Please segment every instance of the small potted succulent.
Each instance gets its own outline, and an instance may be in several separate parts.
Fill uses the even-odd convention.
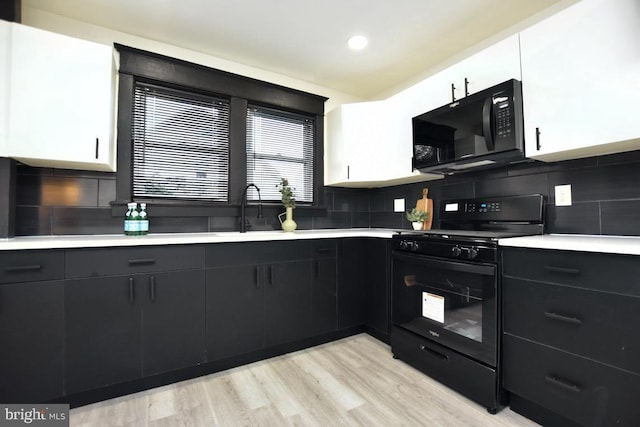
[[[412,224],[414,230],[422,230],[424,223],[429,217],[428,212],[420,210],[413,208],[410,212],[406,212],[406,217]]]

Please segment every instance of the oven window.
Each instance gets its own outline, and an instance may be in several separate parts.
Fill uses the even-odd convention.
[[[495,266],[476,265],[459,262],[443,261],[427,257],[401,255],[394,257],[394,277],[393,322],[428,338],[444,338],[440,335],[454,335],[462,339],[482,343],[486,336],[492,337],[495,332]]]

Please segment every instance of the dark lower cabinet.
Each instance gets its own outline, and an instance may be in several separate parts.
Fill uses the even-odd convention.
[[[513,393],[529,400],[559,415],[564,419],[544,425],[567,425],[565,419],[583,426],[637,426],[640,419],[640,407],[637,400],[640,395],[640,376],[603,364],[562,351],[509,335],[505,335],[504,340],[505,357],[504,364],[505,375],[504,386]]]
[[[136,278],[124,276],[68,280],[65,284],[65,389],[67,395],[99,387],[131,380],[141,377],[142,346],[142,314],[139,301],[141,289],[135,286]]]
[[[368,331],[389,344],[390,340],[390,258],[389,245],[386,239],[364,238],[344,239],[339,243],[338,270],[338,329],[356,326],[365,325]]]
[[[143,358],[142,360],[143,376],[151,375],[199,364],[205,362],[205,270],[189,270],[154,274],[145,277],[142,284],[143,292],[145,291],[144,280],[148,281],[147,286],[148,298],[143,298],[142,343]]]
[[[63,395],[63,348],[64,312],[63,281],[44,281],[42,282],[0,284],[0,341],[2,348],[0,352],[0,403],[32,403],[45,401]]]
[[[267,275],[265,297],[265,341],[267,346],[273,346],[287,343],[312,336],[311,326],[312,314],[312,260],[307,260],[275,263],[266,267]]]
[[[119,383],[150,375],[195,365],[204,361],[204,271],[192,270],[150,274],[68,280],[65,285],[66,329],[65,372],[66,393],[70,394]]]
[[[390,284],[390,251],[388,241],[381,239],[368,239],[366,244],[367,262],[367,286],[369,295],[368,316],[367,326],[378,337],[388,342],[389,340],[391,323],[390,304],[391,287]]]
[[[314,334],[320,334],[335,331],[337,328],[337,289],[336,258],[334,257],[314,259],[313,264],[312,295],[312,330]]]
[[[264,299],[264,282],[263,267],[259,265],[238,265],[234,266],[211,268],[206,271],[206,341],[207,359],[212,361],[250,352],[264,347],[265,316]]]
[[[369,313],[369,306],[367,280],[369,265],[366,261],[367,257],[366,250],[367,239],[350,238],[340,240],[338,251],[338,272],[337,295],[338,329],[343,329],[351,327],[364,325],[368,321]]]
[[[503,307],[503,365],[504,387],[512,393],[511,408],[547,426],[636,426],[640,417],[640,408],[637,404],[640,388],[639,338],[635,327],[640,323],[638,297],[640,290],[636,275],[640,258],[636,256],[517,248],[502,248],[503,279],[502,283]]]

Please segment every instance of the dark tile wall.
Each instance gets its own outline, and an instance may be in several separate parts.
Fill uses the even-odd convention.
[[[422,195],[422,188],[429,187],[429,197],[434,199],[434,228],[438,227],[438,212],[441,201],[451,198],[540,193],[547,197],[546,210],[547,232],[556,233],[640,235],[640,151],[554,163],[531,162],[509,167],[449,176],[441,180],[374,189],[325,188],[326,213],[312,215],[301,210],[294,210],[294,217],[300,229],[351,228],[411,228],[403,213],[393,213],[393,199],[404,197],[408,211]],[[113,217],[109,202],[115,198],[115,174],[27,167],[19,165],[17,175],[15,235],[103,234],[122,233],[122,217]],[[232,231],[238,229],[238,218],[228,216],[206,217],[152,217],[152,232],[183,232]],[[554,187],[561,184],[572,184],[573,205],[569,207],[556,207],[554,203]],[[268,215],[263,219],[255,219],[250,208],[247,215],[254,229],[279,229],[279,223],[275,214]]]

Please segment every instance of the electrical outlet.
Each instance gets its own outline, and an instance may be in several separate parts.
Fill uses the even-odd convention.
[[[394,212],[404,212],[405,210],[405,199],[403,198],[399,199],[394,199]]]
[[[555,186],[555,206],[571,206],[572,204],[571,185],[570,184],[566,185],[559,185]]]

